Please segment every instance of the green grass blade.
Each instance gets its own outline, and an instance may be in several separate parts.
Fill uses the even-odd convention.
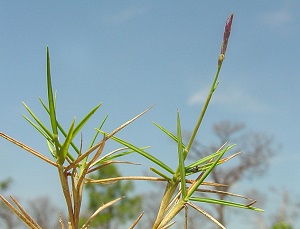
[[[24,114],[23,116],[31,125],[41,133],[41,135],[45,137],[45,139],[51,143],[55,146],[54,137],[50,130],[47,129],[43,124],[37,117],[29,108],[23,101],[23,104],[33,118],[37,123],[37,125],[33,122],[27,117]],[[68,152],[68,157],[73,161],[74,159]],[[53,153],[57,152],[55,147],[55,150],[50,151],[52,155],[54,155]],[[61,145],[58,141],[58,145],[60,149]],[[38,127],[38,124],[41,127],[41,128]],[[56,159],[56,156],[53,157]]]
[[[178,111],[177,113],[177,132],[178,152],[179,166],[179,170],[181,179],[181,183],[182,197],[185,198],[186,196],[186,186],[185,173],[184,156],[182,140],[181,129],[180,119],[180,115]]]
[[[103,103],[100,103],[87,114],[74,129],[73,138],[77,135],[80,130],[86,123],[89,119],[98,109],[102,104]],[[65,137],[67,136],[66,132],[64,130],[61,125],[57,121],[57,126],[58,128]],[[48,109],[43,101],[39,98],[40,101],[45,110],[50,114],[50,113],[49,109]],[[75,146],[73,142],[71,144],[72,148],[76,151],[77,154],[81,154],[80,153],[79,149]],[[106,118],[105,119],[101,125],[103,125]]]
[[[48,99],[50,115],[51,126],[52,128],[55,146],[57,152],[59,151],[58,136],[58,130],[56,116],[55,105],[53,95],[51,79],[50,66],[50,56],[48,46],[46,51],[47,53],[47,58],[46,56],[47,62],[47,83]]]
[[[68,150],[73,137],[74,126],[75,124],[75,117],[72,122],[66,138],[59,152],[58,153],[57,163],[61,165],[63,164],[68,154]]]
[[[213,163],[210,168],[206,170],[202,176],[192,185],[190,190],[185,199],[186,202],[196,190],[206,178],[209,175],[212,170],[217,164],[222,157],[225,153],[226,152],[229,150],[229,146],[224,150],[223,151],[217,158]]]
[[[90,148],[93,146],[96,140],[99,133],[99,131],[96,131],[96,132],[90,145]],[[101,130],[108,117],[108,115],[106,115],[103,120],[99,126],[98,130],[99,128]]]
[[[40,102],[44,108],[47,112],[49,114],[50,113],[48,108],[41,98],[40,97],[38,98]]]
[[[42,129],[52,140],[53,141],[54,141],[54,137],[50,130],[48,130],[48,129],[38,118],[30,109],[24,102],[22,102],[26,109],[32,117]],[[27,121],[29,120],[28,118]]]
[[[149,169],[155,173],[168,181],[169,181],[173,180],[166,175],[158,170],[152,167],[152,168]]]
[[[186,171],[190,171],[194,169],[197,166],[199,166],[204,163],[211,160],[212,159],[216,157],[220,154],[222,154],[225,150],[227,151],[231,149],[236,145],[234,144],[235,145],[228,146],[228,148],[221,150],[218,151],[199,160],[190,164],[191,165],[186,166]],[[208,166],[212,164],[212,162],[205,164],[200,167],[205,166],[203,167]]]
[[[209,162],[211,163],[208,163],[204,165],[199,166],[195,166],[194,168],[187,170],[186,171],[186,176],[187,176],[197,173],[201,171],[205,171],[205,170],[209,169],[210,166],[212,166],[213,162]],[[219,161],[216,166],[220,165],[221,164],[223,163]]]
[[[55,158],[56,160],[56,155],[55,148],[53,148],[54,146],[54,144],[51,140],[51,142],[47,140],[47,142],[48,148],[50,152],[54,159]]]
[[[47,141],[49,141],[53,142],[53,136],[49,136],[48,133],[47,133],[41,128],[27,117],[28,116],[22,115],[25,119],[27,121],[43,136]]]
[[[80,130],[86,123],[89,119],[98,109],[101,105],[103,103],[101,103],[99,104],[88,113],[79,123],[74,129],[73,136],[72,138],[74,138]]]
[[[81,175],[83,171],[86,166],[87,160],[88,160],[88,156],[86,156],[82,161],[82,165],[80,167],[80,173]],[[89,148],[91,148],[94,144],[96,140],[99,133],[99,131],[96,131],[96,132],[93,138]],[[99,127],[99,129],[103,129],[102,128],[108,116],[107,114],[101,123]],[[98,106],[98,108],[101,104],[101,103]],[[97,106],[96,109],[98,109]]]
[[[114,159],[122,157],[133,153],[137,151],[131,150],[127,151],[125,151],[117,154],[117,153],[103,158],[103,159],[99,161],[100,164],[105,162],[110,161]],[[139,148],[143,150],[149,148],[149,146],[145,147]]]
[[[191,197],[190,196],[190,201],[205,202],[205,203],[218,204],[226,206],[228,206],[240,208],[253,210],[262,212],[265,210],[251,206],[247,206],[243,204],[232,202],[224,200],[213,199],[209,198]]]
[[[176,173],[171,169],[171,168],[161,161],[155,157],[151,155],[143,150],[117,137],[113,136],[111,136],[112,139],[117,142],[133,150],[146,158],[150,160],[159,166],[172,174]],[[100,132],[106,135],[109,135],[101,130],[97,130]]]
[[[65,130],[63,128],[57,120],[57,124],[58,128],[65,138],[67,135],[67,134]],[[40,97],[39,100],[44,108],[50,116],[50,112],[49,110],[45,104]],[[79,156],[80,152],[80,151],[72,141],[71,144],[72,147]],[[73,162],[73,159],[72,160]]]
[[[177,143],[178,143],[178,140],[176,136],[172,133],[163,127],[158,124],[154,122],[152,123],[156,126],[166,134]],[[185,146],[186,145],[182,144],[183,148],[185,148]]]

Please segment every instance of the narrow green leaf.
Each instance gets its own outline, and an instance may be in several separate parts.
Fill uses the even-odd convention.
[[[57,120],[57,124],[58,128],[65,138],[67,135],[67,134],[65,130],[63,128]],[[39,100],[44,108],[50,116],[50,112],[49,110],[45,104],[40,97]],[[72,147],[79,156],[80,152],[80,151],[72,141],[71,144]],[[73,162],[74,158],[73,160],[71,156],[70,158]]]
[[[177,143],[178,143],[178,140],[176,136],[166,129],[158,124],[154,122],[152,123],[156,126],[166,134]],[[182,143],[183,148],[185,148],[185,145]]]
[[[54,144],[51,140],[51,142],[47,140],[47,143],[49,150],[53,157],[54,158],[56,159],[57,157],[57,155],[55,149],[54,147],[53,149],[54,145]]]
[[[32,117],[43,130],[52,140],[53,141],[54,141],[54,137],[50,130],[48,130],[48,129],[38,118],[30,109],[24,102],[22,102],[25,107],[29,113]],[[28,121],[30,119],[26,118],[24,118]]]
[[[99,104],[88,113],[79,123],[74,129],[73,136],[72,138],[74,138],[80,130],[86,123],[89,119],[98,109],[101,105],[103,103],[101,103]]]
[[[72,139],[77,135],[80,130],[86,123],[89,119],[98,109],[102,104],[103,103],[100,103],[87,114],[74,129],[74,131]],[[67,134],[66,133],[62,127],[59,123],[58,121],[57,123],[58,129],[60,130],[62,134],[66,137]],[[50,114],[50,112],[48,108],[46,106],[42,100],[42,99],[39,98],[40,101],[45,110]],[[78,154],[80,153],[78,148],[75,146],[73,142],[71,144],[72,147],[76,152]],[[106,115],[106,117],[102,123],[101,124],[101,128],[104,123],[107,117]],[[96,135],[98,133],[97,131]]]
[[[228,150],[226,147],[226,149],[220,150],[199,160],[190,164],[191,165],[186,166],[186,171],[190,171],[194,169],[197,166],[199,166],[204,163],[211,160],[212,159],[223,153],[226,150],[227,151],[231,149],[236,145],[234,144],[235,145],[228,146]],[[211,163],[208,163],[204,165],[203,165],[200,167],[204,166],[203,167],[204,170],[206,166],[210,166],[213,162],[209,162]]]
[[[265,210],[251,206],[247,206],[243,204],[232,202],[224,200],[213,199],[209,198],[191,197],[190,196],[190,201],[204,202],[214,204],[219,204],[221,205],[235,207],[240,208],[253,210],[262,212]]]
[[[155,173],[168,181],[169,181],[173,180],[166,175],[158,170],[152,167],[152,168],[149,169]]]
[[[93,146],[96,140],[99,133],[99,131],[96,131],[96,132],[90,145],[90,148]],[[108,117],[108,115],[106,115],[100,125],[98,129],[100,129],[101,130]]]
[[[188,201],[191,196],[195,191],[201,184],[206,178],[209,175],[212,170],[217,164],[224,154],[226,152],[227,152],[230,147],[229,146],[224,150],[223,151],[217,158],[213,163],[210,168],[206,170],[199,180],[196,181],[191,187],[185,199],[185,201]]]
[[[41,133],[41,135],[55,147],[54,137],[50,130],[48,130],[32,111],[31,111],[27,105],[23,102],[23,104],[30,114],[41,128],[40,128],[33,122],[27,117],[24,114],[23,116],[31,125]],[[51,151],[50,151],[52,155],[57,152],[56,149]],[[68,157],[73,161],[74,159],[68,152]],[[58,145],[60,149],[61,145],[58,141]],[[58,157],[54,156],[55,159]]]
[[[27,117],[28,116],[22,115],[25,119],[27,121],[43,136],[47,141],[52,141],[52,137],[47,134],[49,133],[47,133],[41,128]]]
[[[186,176],[187,176],[197,173],[201,171],[204,171],[208,169],[213,163],[214,162],[211,162],[200,166],[196,166],[191,169],[187,170],[186,171]],[[218,162],[216,166],[220,165],[221,163],[222,165],[222,162]]]
[[[50,56],[48,46],[47,47],[46,51],[47,53],[47,65],[47,82],[48,100],[49,105],[50,117],[51,125],[53,133],[53,138],[55,145],[56,151],[59,152],[58,136],[57,123],[56,117],[55,106],[53,95],[51,79],[50,66]]]
[[[104,163],[104,162],[113,160],[114,159],[128,155],[133,153],[137,151],[131,150],[127,151],[126,151],[116,154],[115,154],[105,157],[99,161],[100,164]],[[149,146],[145,147],[139,148],[143,150],[144,149],[146,149],[150,147]]]
[[[111,136],[112,139],[117,142],[133,150],[146,158],[150,160],[159,166],[172,174],[176,173],[171,169],[171,168],[161,161],[143,150],[117,137],[113,136]],[[109,135],[101,130],[97,130],[100,132],[106,135]]]
[[[75,117],[72,122],[66,138],[57,156],[58,156],[57,159],[58,164],[62,165],[63,164],[65,160],[67,155],[68,155],[68,151],[70,144],[71,143],[74,129],[75,121]]]
[[[182,197],[185,198],[186,196],[186,186],[185,173],[184,156],[183,150],[182,137],[181,132],[180,115],[178,111],[177,113],[177,132],[178,152],[179,166],[179,170],[181,179],[181,183]]]
[[[82,165],[80,167],[80,173],[81,175],[84,170],[85,169],[88,158],[88,156],[86,156],[82,161]],[[97,130],[96,132],[91,143],[89,148],[91,148],[93,146],[96,139],[99,133]],[[99,129],[103,129],[102,128],[108,116],[107,114],[101,123],[99,127]],[[98,108],[101,104],[100,102],[100,104],[94,109],[98,109]]]

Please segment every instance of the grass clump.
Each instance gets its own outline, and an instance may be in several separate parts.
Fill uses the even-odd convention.
[[[103,126],[108,116],[103,118],[88,148],[84,152],[81,145],[76,145],[73,141],[86,123],[100,107],[101,103],[94,107],[83,119],[78,122],[73,118],[68,129],[64,129],[57,120],[56,95],[53,91],[50,67],[50,56],[48,46],[46,52],[47,103],[39,99],[42,106],[48,114],[51,128],[47,128],[27,105],[23,103],[31,118],[23,117],[46,139],[52,158],[51,159],[18,141],[1,132],[0,136],[20,147],[54,167],[57,171],[68,212],[68,220],[67,224],[69,229],[78,229],[84,188],[86,184],[93,185],[99,184],[104,185],[122,180],[147,180],[153,182],[162,181],[166,183],[164,192],[156,218],[152,228],[156,229],[169,228],[175,223],[174,218],[178,213],[190,207],[195,209],[201,214],[206,216],[220,227],[225,228],[219,222],[197,205],[197,203],[204,203],[217,204],[259,211],[263,211],[253,206],[256,201],[246,197],[227,192],[223,195],[229,195],[249,200],[246,204],[204,197],[199,197],[198,193],[202,191],[209,192],[223,192],[212,189],[200,189],[201,184],[219,187],[226,185],[208,182],[206,179],[212,170],[239,154],[237,153],[224,158],[224,154],[235,146],[224,143],[218,150],[210,155],[187,164],[187,158],[193,143],[213,94],[219,85],[219,74],[225,57],[233,19],[232,13],[226,21],[221,51],[218,57],[217,70],[205,102],[197,120],[189,141],[185,144],[182,139],[180,113],[177,111],[176,135],[169,131],[159,124],[154,123],[161,131],[177,143],[177,155],[178,161],[177,168],[173,169],[167,163],[160,160],[147,152],[147,148],[142,148],[116,136],[117,133],[143,115],[153,107],[149,108],[111,132],[104,131]],[[133,176],[129,177],[121,176],[93,180],[90,175],[110,164],[116,163],[119,158],[131,153],[137,153],[153,162],[156,166],[149,169],[157,176]],[[2,201],[30,228],[41,228],[34,220],[21,206],[16,199],[11,196],[12,204],[1,195]],[[88,218],[80,228],[84,229],[88,228],[98,214],[115,203],[122,200],[125,196],[121,196],[103,204]],[[123,147],[104,155],[103,152],[107,141],[115,141]],[[130,228],[134,228],[142,217],[143,213],[132,223]],[[184,227],[187,228],[187,213],[185,219]],[[61,228],[64,228],[64,223],[61,218]],[[194,175],[195,179],[189,179],[189,175]],[[99,135],[103,137],[98,140]],[[130,163],[123,160],[123,163]]]

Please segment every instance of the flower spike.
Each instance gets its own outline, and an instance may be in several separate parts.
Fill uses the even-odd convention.
[[[233,18],[233,14],[231,14],[227,19],[226,21],[225,28],[224,32],[222,45],[221,48],[221,52],[218,59],[218,65],[220,68],[225,57],[227,47],[229,38],[230,36],[231,29]]]

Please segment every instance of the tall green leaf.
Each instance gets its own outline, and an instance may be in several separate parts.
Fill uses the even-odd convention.
[[[53,133],[55,146],[57,153],[59,151],[58,134],[57,121],[56,117],[55,104],[53,95],[51,78],[50,65],[50,58],[49,49],[47,45],[47,51],[46,49],[47,54],[47,58],[46,56],[47,61],[46,65],[47,71],[46,69],[47,78],[47,82],[48,100],[49,108],[51,125]]]
[[[186,186],[185,173],[184,156],[182,140],[181,130],[180,117],[179,112],[177,112],[177,134],[178,146],[178,150],[179,168],[180,176],[181,180],[181,184],[182,196],[184,199],[186,196]]]

